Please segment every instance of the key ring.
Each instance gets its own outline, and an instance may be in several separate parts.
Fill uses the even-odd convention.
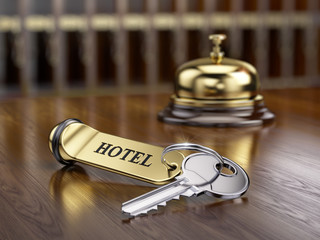
[[[67,161],[62,158],[59,151],[60,140],[60,136],[65,128],[69,125],[73,123],[83,123],[79,120],[74,118],[72,119],[68,119],[59,124],[53,136],[51,145],[53,154],[56,159],[56,160],[65,165],[72,165],[73,163],[73,161]]]
[[[173,165],[169,165],[171,164],[167,163],[165,158],[164,157],[166,154],[172,151],[181,150],[189,150],[196,151],[209,154],[210,155],[212,155],[217,158],[220,163],[220,166],[218,170],[220,171],[223,169],[224,163],[222,156],[218,153],[212,149],[209,148],[198,144],[190,143],[180,143],[176,144],[173,144],[165,148],[162,153],[161,158],[161,162],[169,169],[173,169],[176,167]]]

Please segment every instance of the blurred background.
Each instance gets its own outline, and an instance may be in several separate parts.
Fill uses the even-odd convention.
[[[107,0],[0,0],[0,97],[17,96],[101,94],[160,92],[173,92],[174,73],[177,67],[184,62],[201,57],[208,57],[212,47],[207,35],[214,33],[225,33],[228,37],[223,46],[226,56],[250,62],[258,69],[263,89],[320,86],[320,0]]]

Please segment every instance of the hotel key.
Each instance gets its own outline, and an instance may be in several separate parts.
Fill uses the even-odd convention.
[[[163,151],[162,147],[155,146],[123,138],[100,132],[84,124],[79,119],[67,119],[56,126],[51,132],[49,138],[49,147],[55,158],[61,163],[67,165],[71,165],[75,162],[83,163],[131,177],[155,184],[165,184],[181,173],[181,164],[184,158],[183,154],[178,151],[171,152],[165,156],[168,164],[161,163],[161,156]]]
[[[122,211],[131,216],[135,216],[146,213],[151,210],[156,210],[160,206],[165,206],[167,201],[174,199],[178,199],[182,196],[190,197],[194,195],[198,196],[202,193],[206,193],[223,199],[231,199],[239,197],[245,193],[249,186],[249,179],[246,173],[239,165],[224,157],[222,157],[224,161],[223,166],[231,170],[233,174],[225,174],[220,171],[220,164],[219,160],[215,155],[204,153],[196,153],[188,156],[183,160],[182,167],[183,174],[177,177],[175,181],[127,202],[123,203],[122,207]]]

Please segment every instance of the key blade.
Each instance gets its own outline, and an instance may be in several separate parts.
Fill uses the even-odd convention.
[[[181,195],[189,197],[195,195],[197,195],[204,191],[198,188],[212,182],[219,176],[220,172],[216,168],[217,164],[219,164],[217,157],[206,154],[200,153],[190,155],[183,160],[182,166],[183,174],[175,179],[176,181],[152,191],[139,197],[127,202],[122,205],[122,211],[131,215],[136,216],[140,214],[145,213],[153,209],[157,209],[158,206],[163,205],[168,201],[174,199],[178,199]],[[202,163],[199,166],[199,161]]]
[[[178,179],[178,180],[169,184],[154,190],[138,197],[122,204],[122,211],[132,216],[136,216],[158,208],[156,207],[160,206],[165,206],[167,201],[171,200],[189,190],[191,186],[184,185],[180,184],[183,183],[184,179]]]
[[[191,185],[190,189],[187,190],[180,195],[178,199],[180,198],[180,196],[190,197],[194,195],[197,195],[201,192],[203,191],[198,189],[200,188],[192,186]]]

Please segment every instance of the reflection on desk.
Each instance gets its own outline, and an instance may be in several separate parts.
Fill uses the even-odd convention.
[[[319,225],[320,219],[319,209],[320,187],[319,179],[320,105],[320,88],[313,89],[275,90],[263,92],[267,105],[277,116],[275,123],[269,126],[249,128],[206,128],[165,124],[156,120],[157,113],[167,104],[169,95],[145,95],[65,98],[57,97],[1,99],[0,106],[0,239],[93,239],[114,238],[129,239],[206,239],[210,238],[225,239],[319,239],[320,235]],[[48,148],[48,135],[55,124],[71,117],[79,118],[85,123],[103,132],[122,137],[163,147],[175,143],[189,141],[204,145],[237,162],[248,172],[251,182],[248,192],[240,199],[225,201],[204,195],[169,202],[168,206],[145,216],[127,220],[121,213],[121,203],[154,189],[154,185],[89,166],[78,164],[70,168],[64,168],[53,157]]]

